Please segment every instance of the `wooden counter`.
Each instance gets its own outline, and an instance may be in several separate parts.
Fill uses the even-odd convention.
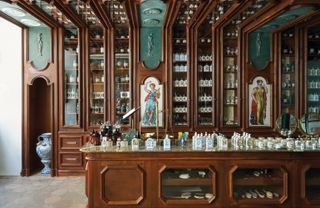
[[[142,150],[138,151],[110,149],[99,147],[89,147],[80,149],[86,154],[86,191],[89,208],[112,207],[145,207],[149,208],[166,207],[177,207],[184,208],[193,207],[197,208],[208,207],[250,207],[254,208],[261,207],[320,207],[320,155],[320,151],[305,151],[301,152],[287,151],[271,151],[261,150],[239,151],[231,150],[193,151],[189,148],[174,148],[169,151],[164,151],[160,148],[150,151]],[[263,196],[254,198],[254,191],[258,192]],[[267,191],[271,192],[273,198],[266,198]],[[249,192],[252,197],[248,199],[245,194]],[[207,193],[208,199],[202,196]]]

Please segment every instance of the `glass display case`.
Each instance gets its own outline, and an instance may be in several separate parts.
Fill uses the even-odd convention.
[[[122,116],[131,109],[131,100],[130,102],[131,94],[131,71],[130,56],[131,52],[130,35],[130,27],[126,11],[124,5],[117,1],[109,1],[104,2],[104,8],[107,13],[112,21],[114,25],[114,62],[114,102],[115,122],[119,122],[123,126],[129,126],[130,123],[128,118],[126,119],[122,119]]]
[[[281,202],[281,198],[287,195],[287,173],[281,168],[237,168],[232,174],[232,197],[237,201],[243,203],[258,203],[260,202],[272,204],[276,204]]]
[[[183,168],[171,168],[169,169],[165,169],[161,174],[161,198],[166,201],[176,201],[180,202],[185,201],[187,204],[191,201],[197,201],[200,203],[210,203],[214,200],[215,196],[215,173],[211,169],[207,168],[189,168],[191,169]]]
[[[320,203],[320,168],[318,167],[316,168],[311,168],[307,170],[304,177],[305,177],[305,197],[308,201],[313,202]]]
[[[240,104],[239,100],[240,94],[239,86],[240,88],[239,61],[239,57],[238,59],[239,51],[238,40],[239,34],[239,30],[235,21],[233,21],[229,24],[223,28],[223,126],[240,126]]]
[[[89,126],[95,126],[99,125],[104,122],[104,116],[105,112],[104,108],[105,94],[105,64],[104,57],[105,59],[104,46],[104,32],[102,27],[97,26],[89,28],[89,95],[90,99],[89,104]]]
[[[197,84],[196,82],[197,88],[197,106],[196,108],[197,122],[196,122],[198,126],[213,126],[214,104],[214,81],[213,83],[214,77],[213,63],[212,42],[212,31],[211,24],[209,24],[213,22],[212,16],[214,15],[210,14],[204,21],[200,26],[198,30],[197,47],[197,71],[196,76]]]
[[[80,81],[79,64],[79,42],[78,37],[79,39],[78,29],[70,27],[64,29],[64,126],[80,126],[80,100],[81,96],[80,95],[80,86],[79,79]]]
[[[295,72],[296,54],[295,50],[296,44],[295,31],[294,27],[289,29],[281,33],[281,76],[280,82],[281,86],[281,113],[290,113],[295,114],[295,87],[296,79]]]
[[[172,94],[173,97],[172,102],[172,126],[189,126],[189,107],[190,103],[189,90],[190,78],[189,61],[188,38],[187,34],[188,30],[188,24],[200,4],[200,1],[190,0],[184,2],[181,6],[172,29]]]
[[[319,25],[313,27],[309,28],[307,38],[307,43],[308,47],[307,52],[307,100],[308,113],[315,113],[319,114],[320,112],[320,32]]]

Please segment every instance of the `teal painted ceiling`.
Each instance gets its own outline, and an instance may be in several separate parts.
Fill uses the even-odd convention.
[[[295,19],[304,15],[313,10],[314,10],[314,7],[310,6],[303,6],[305,7],[300,7],[293,9],[288,10],[283,12],[282,14],[263,25],[254,31],[255,32],[269,32],[274,29],[283,25]]]
[[[49,27],[46,25],[38,19],[33,16],[29,13],[20,7],[14,4],[10,4],[6,2],[0,1],[0,11],[4,13],[14,19],[21,23],[27,27]]]
[[[166,4],[164,3],[160,0],[146,0],[142,2],[139,8],[139,16],[140,26],[143,27],[162,27],[166,10]]]

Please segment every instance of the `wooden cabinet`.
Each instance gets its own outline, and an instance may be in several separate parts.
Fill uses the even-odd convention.
[[[128,151],[120,152],[86,152],[87,163],[86,176],[88,203],[88,208],[101,207],[211,207],[291,207],[319,207],[319,199],[318,195],[319,189],[319,161],[309,159],[318,156],[319,152],[252,152],[248,153],[244,152],[204,152],[132,152]],[[272,157],[278,160],[269,159]]]
[[[80,134],[62,134],[59,136],[58,149],[58,155],[57,159],[58,169],[57,174],[60,175],[68,175],[79,174],[83,173],[85,164],[84,157],[83,153],[78,150],[84,145],[86,141],[85,137]]]

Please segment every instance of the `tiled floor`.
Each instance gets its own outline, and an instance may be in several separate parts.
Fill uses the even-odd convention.
[[[35,175],[28,177],[10,177],[0,176],[0,207],[3,208],[69,208],[86,208],[87,199],[85,195],[85,177],[52,177],[45,175]]]

